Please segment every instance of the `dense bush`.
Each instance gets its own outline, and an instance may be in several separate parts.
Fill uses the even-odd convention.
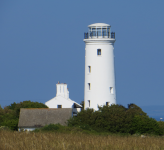
[[[47,108],[47,106],[41,103],[28,101],[22,101],[24,102],[16,103],[14,101],[14,103],[10,105],[5,107],[4,110],[1,106],[0,109],[0,126],[4,126],[8,127],[13,130],[17,130],[18,128],[18,124],[19,118],[20,108]]]
[[[161,129],[163,128],[160,128],[158,123],[155,119],[143,116],[135,116],[133,119],[132,123],[131,124],[131,133],[146,133],[160,135],[164,134],[163,130]]]
[[[155,120],[153,118],[149,118],[145,112],[143,112],[141,108],[134,104],[129,104],[127,109],[121,105],[115,105],[99,107],[99,111],[95,111],[91,109],[84,110],[79,113],[68,121],[68,126],[73,127],[71,126],[76,126],[85,127],[89,130],[93,129],[93,130],[101,132],[122,133],[131,133],[129,134],[141,133],[139,134],[145,133],[161,135],[164,134],[164,124],[161,123],[161,125]]]
[[[159,124],[159,128],[163,131],[164,131],[164,121],[159,121],[158,124]]]
[[[62,126],[59,124],[51,124],[47,125],[40,129],[43,131],[53,131],[57,130]]]

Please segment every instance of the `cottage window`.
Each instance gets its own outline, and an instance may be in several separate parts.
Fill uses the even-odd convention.
[[[57,105],[57,108],[62,108],[62,105]]]

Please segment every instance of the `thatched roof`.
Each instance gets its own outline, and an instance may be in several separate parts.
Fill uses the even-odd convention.
[[[71,118],[72,116],[72,108],[63,108],[59,109],[55,108],[21,108],[20,111],[20,113],[18,127],[42,127],[49,124],[56,124],[58,123],[62,125],[66,125],[67,120]]]

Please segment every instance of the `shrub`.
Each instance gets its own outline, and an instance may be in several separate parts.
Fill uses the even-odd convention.
[[[163,134],[164,136],[164,122],[162,121],[158,121],[159,128],[162,136]]]
[[[149,118],[145,112],[143,112],[141,108],[134,104],[129,104],[127,109],[121,105],[115,105],[99,107],[99,111],[95,111],[91,109],[84,110],[78,113],[76,117],[75,116],[69,120],[68,121],[68,126],[72,127],[73,126],[78,126],[83,129],[86,130],[92,130],[92,129],[99,132],[122,133],[131,134],[139,133],[141,134],[145,133],[152,134],[162,135],[164,131],[164,124],[158,122],[152,118]]]
[[[159,127],[159,125],[157,121],[155,119],[147,117],[148,116],[141,116],[137,115],[139,116],[135,116],[132,121],[131,126],[131,130],[132,134],[139,133],[141,134],[145,133],[152,134],[161,135],[162,133]]]
[[[92,129],[89,125],[85,124],[81,125],[79,127],[84,130],[92,131]]]
[[[47,125],[40,129],[43,131],[53,131],[60,130],[58,129],[62,126],[59,124],[51,124]]]
[[[9,119],[11,120],[6,119],[5,121],[4,119],[3,125],[11,129],[12,130],[17,130],[18,126],[18,119]]]

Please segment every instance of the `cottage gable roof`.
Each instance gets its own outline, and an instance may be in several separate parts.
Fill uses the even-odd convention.
[[[20,113],[18,127],[42,127],[49,124],[56,124],[58,123],[62,125],[66,125],[67,120],[71,118],[72,116],[72,108],[63,108],[59,109],[55,108],[21,108],[20,111]]]

